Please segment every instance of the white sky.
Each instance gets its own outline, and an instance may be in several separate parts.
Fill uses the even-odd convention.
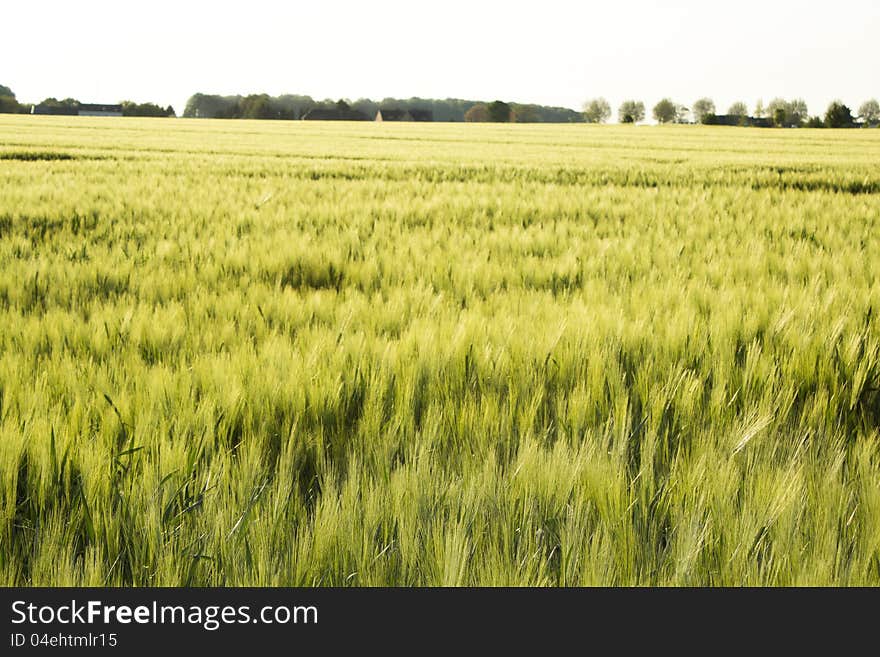
[[[651,106],[664,95],[689,106],[698,96],[712,96],[721,112],[740,98],[753,108],[757,98],[805,97],[812,114],[822,114],[829,101],[839,97],[855,110],[867,98],[880,96],[880,7],[875,0],[809,3],[786,0],[737,0],[717,3],[705,0],[631,1],[617,4],[552,0],[524,3],[469,0],[442,0],[428,4],[412,0],[273,2],[265,0],[210,1],[154,0],[142,4],[123,0],[2,0],[0,7],[0,83],[10,87],[24,103],[51,96],[109,103],[127,99],[173,105],[179,114],[192,93],[298,93],[320,98],[446,97],[511,100],[580,108],[585,99],[604,95],[616,110],[620,101],[633,96]]]

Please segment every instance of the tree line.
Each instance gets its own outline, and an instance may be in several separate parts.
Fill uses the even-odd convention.
[[[758,101],[751,116],[745,102],[735,102],[728,109],[726,114],[718,114],[713,99],[703,97],[694,102],[692,109],[677,103],[668,98],[661,99],[653,108],[652,116],[660,124],[678,123],[682,124],[697,123],[708,125],[730,125],[768,127],[852,128],[859,127],[880,127],[880,104],[875,98],[861,104],[855,116],[849,107],[839,100],[833,101],[826,110],[824,116],[810,116],[806,102],[801,98],[790,100],[776,98],[765,106],[762,100]],[[586,102],[583,108],[584,120],[589,123],[606,123],[612,115],[611,106],[604,98],[596,98]],[[618,109],[618,121],[626,125],[645,121],[646,110],[643,101],[625,100]]]
[[[332,110],[344,109],[363,119],[373,119],[380,109],[415,110],[426,110],[431,112],[434,121],[445,122],[480,122],[485,121],[535,123],[584,123],[583,115],[573,109],[532,104],[510,103],[500,101],[486,102],[460,99],[386,98],[379,101],[363,98],[353,101],[345,99],[336,100],[328,99],[318,101],[309,96],[289,94],[274,97],[267,94],[238,95],[226,96],[196,93],[187,102],[183,116],[197,118],[226,118],[296,120],[303,119],[310,111],[319,109]]]
[[[125,100],[120,103],[123,116],[144,117],[173,117],[177,115],[172,106],[162,107],[154,103],[141,103]],[[18,101],[14,92],[8,86],[0,85],[0,113],[15,113],[26,114],[31,113],[34,104],[28,103],[22,103]],[[82,103],[78,100],[73,98],[58,99],[50,97],[35,105],[56,110],[60,113],[66,113],[75,114]]]
[[[612,116],[611,106],[603,97],[585,102],[582,113],[567,108],[499,101],[488,102],[458,99],[388,98],[378,101],[364,98],[354,101],[329,99],[317,101],[309,96],[289,94],[277,96],[262,94],[224,96],[196,93],[187,101],[183,117],[301,120],[313,109],[345,110],[347,117],[365,120],[374,118],[379,109],[429,110],[435,122],[606,123]],[[689,108],[665,97],[652,108],[652,116],[659,123],[784,127],[843,128],[880,126],[880,104],[875,98],[864,102],[856,114],[840,100],[832,102],[822,116],[810,116],[806,102],[802,99],[774,99],[766,105],[760,99],[751,113],[744,102],[734,102],[724,115],[717,113],[714,100],[701,97]],[[164,108],[154,103],[121,101],[122,116],[153,117],[172,117],[177,115],[171,106]],[[626,100],[618,107],[617,120],[624,124],[640,123],[646,119],[646,107],[642,101]],[[10,87],[0,85],[0,113],[30,113],[32,105],[19,102]],[[75,114],[80,102],[74,98],[58,99],[50,96],[38,105]]]

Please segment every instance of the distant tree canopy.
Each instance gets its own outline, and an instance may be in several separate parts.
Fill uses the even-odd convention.
[[[875,99],[871,99],[861,105],[858,111],[859,118],[867,125],[872,126],[880,124],[880,103]]]
[[[527,105],[511,103],[511,119],[513,122],[524,123],[536,123],[540,122],[539,107],[534,105]]]
[[[497,100],[490,103],[458,99],[388,98],[378,102],[364,97],[353,101],[346,99],[317,101],[308,96],[287,94],[275,97],[265,94],[224,96],[196,93],[187,101],[183,117],[300,120],[313,109],[342,110],[360,119],[375,117],[379,109],[428,110],[435,121],[453,122],[594,123],[604,123],[611,117],[611,107],[603,97],[595,98],[585,102],[582,112],[560,107],[514,103]],[[714,125],[740,125],[764,127],[775,125],[786,127],[874,127],[880,125],[880,103],[874,98],[860,105],[856,118],[848,107],[839,101],[832,102],[824,117],[810,117],[805,100],[776,98],[766,105],[759,99],[752,118],[744,102],[734,102],[726,115],[716,117],[714,101],[703,97],[694,103],[692,111],[664,97],[653,109],[654,118],[661,123],[688,123],[691,115],[696,122]],[[176,117],[174,107],[163,108],[157,104],[121,101],[123,116],[152,117]],[[31,104],[20,104],[10,86],[0,85],[0,113],[31,113]],[[619,105],[618,116],[619,123],[639,123],[645,119],[645,104],[639,101],[628,100]],[[76,114],[80,106],[78,99],[48,97],[39,104],[65,114]]]
[[[620,123],[638,123],[644,120],[645,116],[645,106],[641,101],[627,100],[622,103],[618,111],[618,119]]]
[[[394,107],[392,103],[386,104],[374,101],[364,98],[351,102],[351,109],[360,112],[369,117],[375,117],[381,106],[382,107]]]
[[[584,119],[581,113],[568,108],[530,104],[510,103],[514,118],[516,122],[527,123],[582,123]]]
[[[238,111],[240,118],[249,119],[269,119],[278,118],[276,111],[269,96],[265,94],[254,94],[249,95],[242,99],[239,105]]]
[[[834,101],[829,106],[825,115],[825,126],[829,128],[846,128],[851,127],[856,124],[850,108],[839,101]]]
[[[807,105],[803,99],[796,99],[789,101],[779,98],[774,98],[767,106],[767,111],[770,117],[778,127],[798,127],[804,123],[809,117]]]
[[[485,103],[477,103],[465,112],[464,119],[467,122],[487,122],[489,116],[487,107]]]
[[[732,103],[728,110],[728,115],[732,116],[743,117],[748,116],[748,109],[746,103],[740,101]]]
[[[511,108],[509,104],[499,100],[495,100],[487,105],[488,117],[489,122],[506,123],[511,121]]]
[[[596,98],[585,103],[583,110],[584,118],[587,123],[605,123],[611,116],[611,107],[607,100],[603,98]]]
[[[169,106],[164,109],[153,103],[138,104],[131,101],[122,101],[121,104],[123,116],[161,117],[176,116],[173,107]],[[15,95],[9,87],[0,84],[0,113],[31,113],[31,104],[22,104],[18,102]],[[59,99],[50,97],[37,104],[55,110],[60,114],[76,115],[81,105],[79,100],[72,98]]]
[[[786,110],[782,107],[777,107],[772,111],[772,116],[774,124],[778,127],[785,127],[786,123]]]
[[[0,113],[21,113],[25,111],[25,107],[18,103],[15,93],[8,87],[4,85],[0,85]]]
[[[754,116],[757,118],[765,118],[767,115],[767,111],[765,107],[762,99],[759,99],[756,104],[754,112]]]
[[[11,93],[0,93],[0,114],[17,114],[22,111],[21,106],[15,98],[15,94]],[[0,87],[0,92],[5,91],[9,91],[9,87]]]
[[[809,118],[809,113],[807,104],[804,99],[797,98],[789,102],[787,109],[788,113],[787,119],[795,126],[799,125]]]
[[[183,117],[212,118],[256,118],[286,120],[302,119],[311,109],[338,109],[338,101],[330,100],[317,101],[308,96],[294,95],[271,96],[264,94],[245,96],[224,96],[198,93],[189,98],[183,113]],[[342,100],[352,109],[373,119],[380,107],[407,110],[431,110],[434,121],[461,122],[466,120],[465,114],[474,106],[481,104],[487,107],[486,103],[457,99],[426,99],[415,97],[406,99],[385,98],[380,101],[363,98],[354,101]],[[583,116],[572,109],[528,104],[506,103],[510,110],[510,118],[520,122],[541,122],[554,123],[583,122]]]
[[[4,95],[0,95],[0,113],[6,114],[17,113],[21,113],[21,106],[17,102],[14,97]]]
[[[694,119],[697,123],[705,123],[707,118],[716,114],[715,102],[708,98],[701,98],[694,103],[692,112]]]
[[[657,122],[662,124],[671,123],[675,121],[678,113],[676,105],[668,98],[664,98],[655,105],[653,109],[653,117]]]
[[[37,105],[53,110],[53,113],[64,115],[76,115],[81,103],[77,99],[71,98],[67,98],[59,100],[54,97],[47,97]]]
[[[686,124],[691,122],[690,118],[691,114],[691,110],[688,108],[680,104],[675,104],[675,122],[681,124]]]
[[[266,94],[253,94],[245,97],[239,96],[225,96],[196,94],[188,100],[183,117],[208,118],[292,119],[301,119],[310,111],[317,108],[328,109],[336,109],[336,103],[330,99],[319,103],[307,96],[288,95],[277,97],[271,97]]]
[[[130,101],[122,101],[121,104],[123,116],[142,117],[172,117],[176,116],[174,109],[170,106],[164,109],[153,103],[144,103],[140,104]]]

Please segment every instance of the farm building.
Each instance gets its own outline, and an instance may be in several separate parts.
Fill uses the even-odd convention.
[[[41,104],[32,106],[30,114],[39,115],[86,116],[108,116],[119,117],[123,116],[121,105],[87,104],[82,103],[75,105],[66,104],[50,105]]]
[[[380,108],[377,112],[375,119],[376,122],[391,121],[404,121],[427,122],[433,121],[433,111],[424,109],[412,109]]]
[[[50,115],[73,116],[77,116],[77,109],[75,106],[61,105],[33,105],[31,108],[31,114],[36,115]]]
[[[80,104],[78,108],[78,116],[112,116],[119,117],[123,116],[122,105],[85,104]]]
[[[735,115],[714,115],[706,118],[708,119],[704,122],[708,125],[735,126],[760,127],[764,127],[768,128],[774,125],[772,119],[761,117],[755,117]]]

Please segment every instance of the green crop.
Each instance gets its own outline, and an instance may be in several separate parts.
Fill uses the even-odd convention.
[[[385,124],[61,118],[0,115],[0,585],[878,585],[880,571],[880,130],[835,131],[523,125]]]

